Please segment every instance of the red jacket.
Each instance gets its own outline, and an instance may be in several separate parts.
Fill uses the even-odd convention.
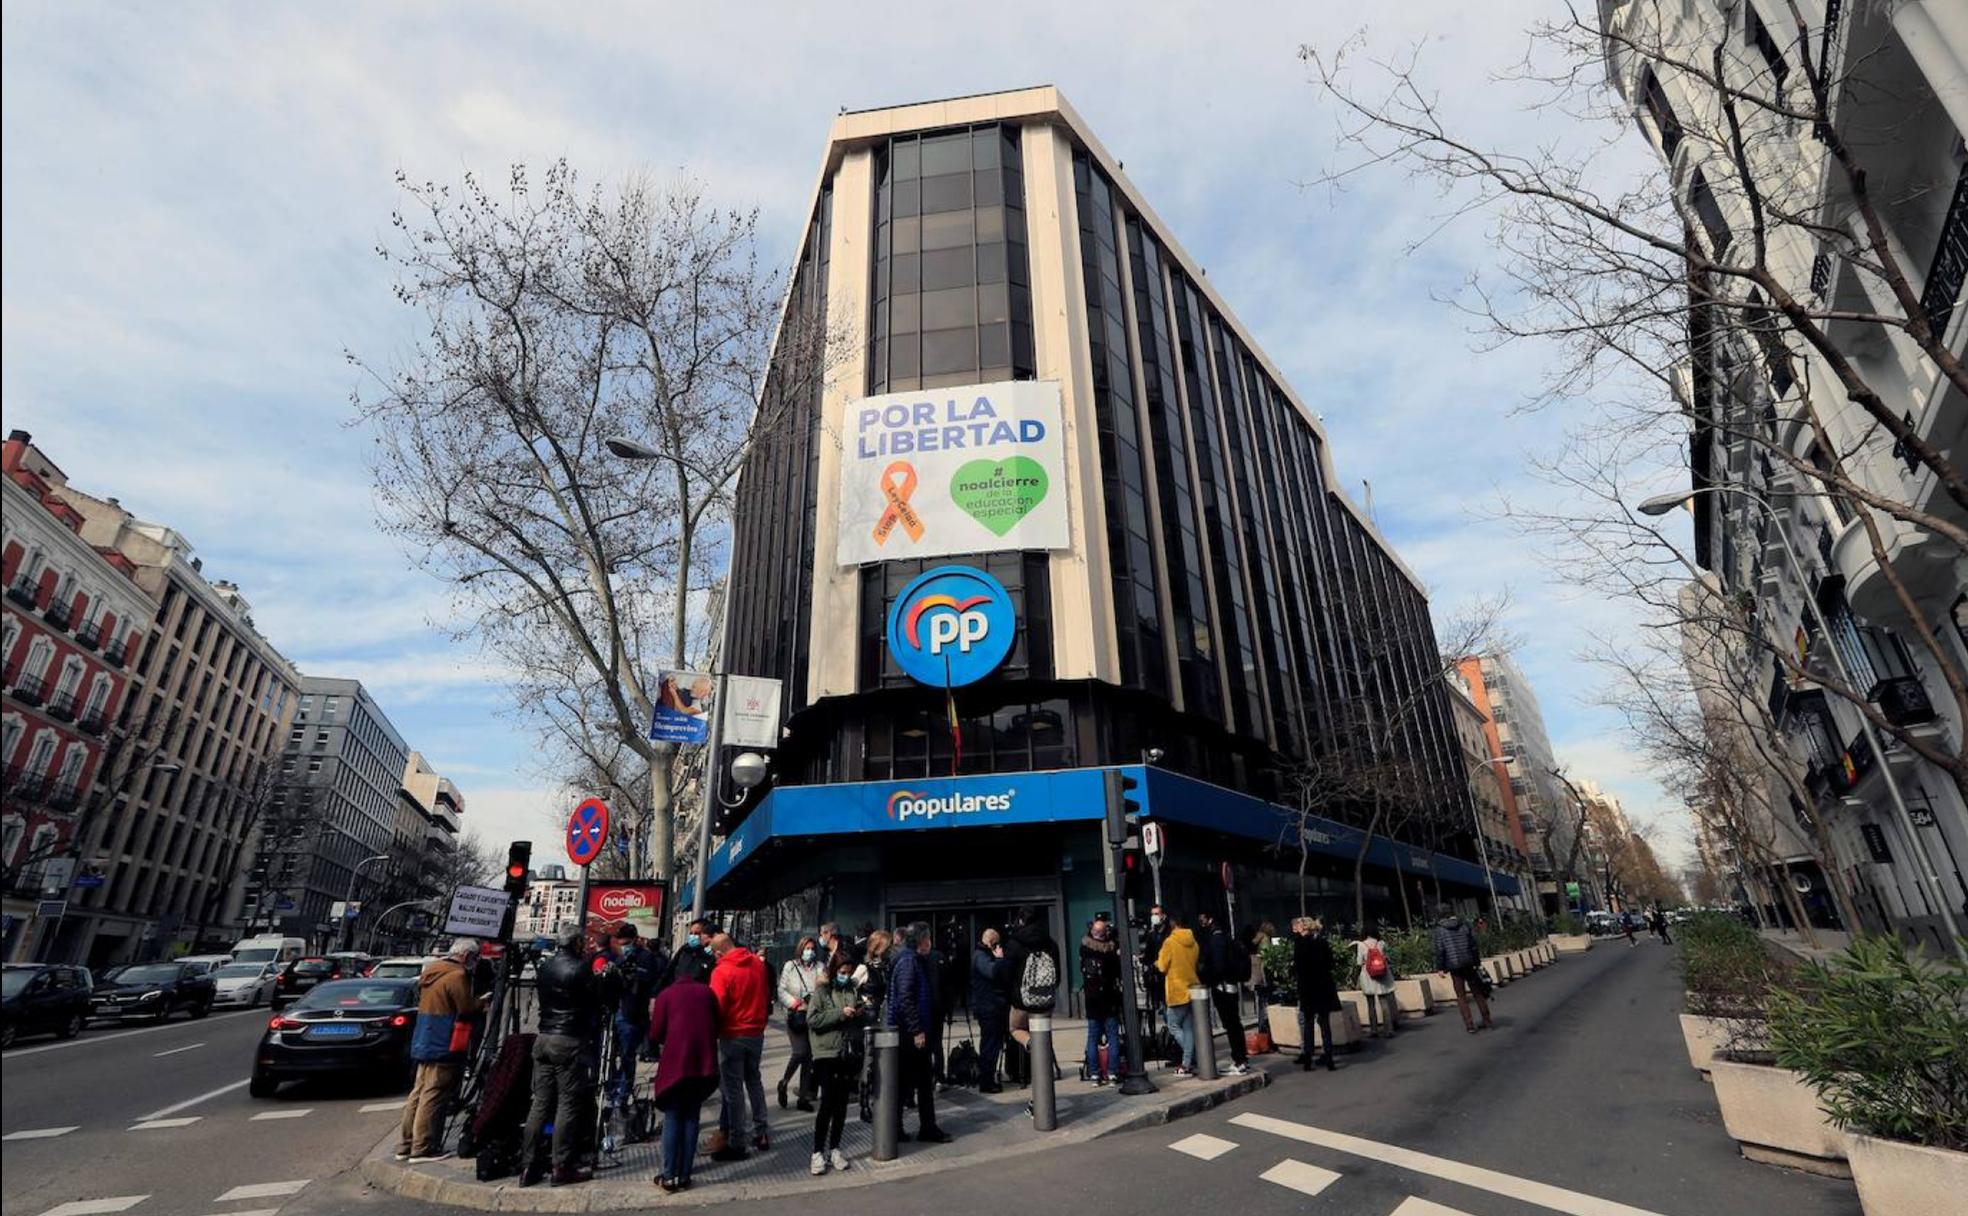
[[[712,972],[710,987],[717,1000],[719,1017],[718,1033],[720,1038],[761,1037],[765,1031],[771,996],[765,964],[759,957],[743,947],[734,947],[717,960]]]

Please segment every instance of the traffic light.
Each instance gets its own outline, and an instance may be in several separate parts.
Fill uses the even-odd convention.
[[[523,897],[527,891],[531,846],[531,841],[513,841],[509,846],[508,859],[506,864],[504,890],[516,898]]]
[[[1105,796],[1105,823],[1107,840],[1111,845],[1120,846],[1130,834],[1129,816],[1140,815],[1142,808],[1138,800],[1130,795],[1140,789],[1140,781],[1118,769],[1108,769],[1103,773]]]
[[[1129,906],[1130,902],[1144,898],[1148,890],[1145,872],[1147,868],[1146,860],[1137,839],[1123,846],[1120,854],[1121,872],[1119,877],[1120,893],[1123,908]]]

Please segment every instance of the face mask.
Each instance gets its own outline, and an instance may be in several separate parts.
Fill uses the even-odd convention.
[[[1156,926],[1162,925],[1165,919],[1162,914],[1157,913],[1151,916],[1151,923]]]
[[[807,964],[812,964],[815,960],[815,951],[811,949],[807,949],[802,952],[802,961]]]
[[[686,946],[694,948],[702,946],[700,935],[695,933],[687,934],[686,941]]]
[[[849,987],[853,982],[853,978],[851,974],[846,973],[837,974],[834,981],[836,985],[842,987]]]

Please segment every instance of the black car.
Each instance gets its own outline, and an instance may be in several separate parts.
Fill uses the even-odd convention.
[[[209,1014],[217,991],[213,976],[196,964],[161,962],[123,966],[110,970],[95,985],[92,997],[91,1017],[97,1019],[154,1018],[161,1022],[182,1009],[197,1019]]]
[[[0,1046],[12,1047],[20,1035],[52,1031],[60,1039],[72,1039],[83,1030],[90,1012],[92,978],[85,969],[73,966],[8,964],[0,975]]]
[[[333,1076],[375,1079],[396,1087],[407,1086],[413,1073],[409,1050],[417,1016],[419,981],[412,979],[338,979],[318,984],[284,1013],[273,1017],[257,1049],[248,1092],[255,1097],[270,1097],[282,1082],[307,1077]]]
[[[278,977],[270,1003],[273,1009],[277,1010],[306,994],[320,983],[347,978],[354,974],[345,957],[329,956],[309,956],[296,959],[287,964]]]

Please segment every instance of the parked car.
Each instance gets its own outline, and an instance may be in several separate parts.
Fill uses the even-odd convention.
[[[8,964],[0,975],[0,1046],[12,1047],[20,1035],[49,1032],[64,1040],[76,1037],[87,1023],[93,982],[87,970],[76,966]]]
[[[369,978],[382,979],[415,978],[421,975],[426,966],[434,960],[436,956],[399,956],[382,959],[367,972]]]
[[[180,957],[174,961],[187,965],[195,966],[207,973],[215,973],[222,967],[232,962],[234,958],[229,954],[205,954]]]
[[[306,994],[322,982],[347,978],[349,974],[341,959],[328,956],[306,956],[292,961],[279,971],[271,1000],[272,1007],[276,1010]]]
[[[340,962],[343,975],[350,978],[366,976],[377,961],[375,957],[365,952],[345,951],[328,952],[327,957],[335,959]]]
[[[257,1098],[271,1097],[281,1083],[299,1078],[329,1076],[372,1079],[400,1088],[408,1085],[414,1072],[408,1053],[416,1021],[419,984],[415,978],[393,979],[335,979],[317,985],[285,1012],[272,1018],[256,1050],[248,1093]]]
[[[308,945],[303,938],[275,935],[262,935],[241,940],[233,947],[232,962],[271,962],[283,965],[306,954]]]
[[[214,1005],[256,1008],[272,997],[281,968],[272,963],[232,963],[221,967],[213,973],[216,989]]]
[[[128,965],[112,969],[93,989],[91,1017],[98,1020],[149,1017],[161,1022],[182,1009],[196,1019],[209,1014],[217,991],[213,977],[196,966],[175,962]]]

